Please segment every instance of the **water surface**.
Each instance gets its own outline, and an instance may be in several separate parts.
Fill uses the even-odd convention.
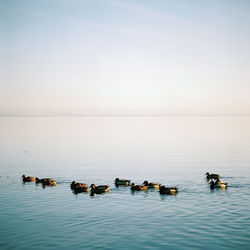
[[[250,243],[250,117],[136,117],[68,118],[58,118],[34,117],[32,118],[0,118],[0,201],[0,249],[9,249],[154,249],[249,249]],[[145,180],[159,182],[167,186],[174,185],[179,186],[179,193],[175,196],[162,196],[156,191],[132,193],[128,187],[115,188],[113,181],[117,177],[128,178],[137,183],[141,183]],[[69,188],[72,180],[88,183],[111,185],[110,193],[92,197],[88,194],[74,195]],[[223,179],[229,183],[229,187],[226,191],[218,190],[210,191],[203,174],[208,171],[221,174]],[[20,177],[24,174],[42,177],[51,177],[57,180],[57,186],[44,188],[33,183],[22,184]]]

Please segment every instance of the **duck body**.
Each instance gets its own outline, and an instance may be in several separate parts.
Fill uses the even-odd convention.
[[[42,183],[43,185],[50,186],[56,186],[56,181],[49,178],[46,178]]]
[[[56,181],[50,178],[41,178],[43,179],[36,178],[36,180],[35,180],[37,184],[40,183],[42,183],[43,186],[56,186]]]
[[[79,183],[74,181],[72,181],[71,186],[71,188],[74,192],[75,193],[88,192],[89,190],[89,189],[87,185],[88,184],[83,183]]]
[[[228,184],[227,182],[223,182],[219,180],[220,181],[213,182],[215,181],[212,181],[208,184],[210,184],[210,188],[213,189],[218,188],[222,189],[226,189]]]
[[[107,192],[111,189],[110,188],[108,185],[102,185],[96,186],[95,184],[91,184],[90,189],[91,187],[91,192],[92,194],[96,193],[94,194],[99,194]]]
[[[220,175],[218,174],[210,174],[208,171],[205,175],[207,176],[207,180],[220,180]]]
[[[143,185],[147,186],[149,189],[159,189],[161,185],[160,183],[148,183],[148,181],[144,181]]]
[[[169,187],[161,186],[160,188],[160,192],[159,190],[160,194],[162,194],[174,195],[178,192],[178,188],[176,187]]]
[[[148,190],[148,186],[142,185],[137,185],[134,183],[132,183],[131,186],[131,190],[134,191],[147,191]]]
[[[130,185],[131,181],[132,180],[122,179],[116,178],[115,181],[115,185],[118,186],[126,186]]]
[[[87,184],[83,183],[79,183],[79,182],[72,181],[71,185],[71,189],[77,188],[80,187],[87,187]]]
[[[46,178],[40,179],[37,177],[36,178],[36,183],[38,184],[39,183],[43,183],[41,182],[45,181]]]
[[[22,176],[23,182],[35,182],[36,181],[36,177],[26,176],[25,174],[23,175]]]

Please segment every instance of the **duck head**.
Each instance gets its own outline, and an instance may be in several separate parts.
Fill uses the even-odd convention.
[[[143,183],[143,185],[148,186],[148,181],[145,180]]]
[[[207,176],[210,175],[208,171],[205,175]]]
[[[131,185],[132,187],[136,186],[135,183],[132,183]]]
[[[23,173],[22,178],[25,178],[28,177],[24,174]]]
[[[91,188],[95,189],[94,188],[96,187],[95,184],[91,184],[90,187]]]
[[[118,182],[119,180],[119,178],[117,178],[116,177],[115,182]]]

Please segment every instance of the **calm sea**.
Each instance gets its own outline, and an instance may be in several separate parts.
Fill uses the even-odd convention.
[[[0,249],[250,249],[250,117],[118,117],[86,118],[82,117],[60,118],[0,118]],[[167,186],[179,186],[179,193],[175,196],[162,196],[156,191],[131,193],[129,187],[114,187],[115,177],[128,178],[139,184],[146,180],[150,182],[159,182]],[[85,193],[74,195],[70,189],[71,180],[93,184],[107,184],[111,186],[110,193],[93,196]],[[220,174],[229,185],[228,190],[210,190],[204,176],[207,171]],[[33,183],[22,184],[21,174],[42,177],[53,177],[57,182],[57,186],[44,188]]]

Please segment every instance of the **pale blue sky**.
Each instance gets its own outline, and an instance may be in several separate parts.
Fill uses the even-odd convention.
[[[250,114],[250,0],[181,0],[177,1],[157,0],[32,0],[0,0],[0,26],[1,30],[0,47],[1,58],[0,77],[0,115],[74,115],[155,114]]]

